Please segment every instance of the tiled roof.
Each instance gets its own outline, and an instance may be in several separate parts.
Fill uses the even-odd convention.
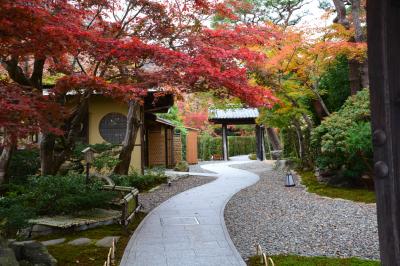
[[[259,113],[257,108],[239,108],[237,109],[210,109],[209,112],[209,119],[246,119],[257,118],[259,117]]]
[[[174,123],[172,121],[165,119],[161,118],[157,116],[155,121],[159,123],[174,127],[175,127]]]

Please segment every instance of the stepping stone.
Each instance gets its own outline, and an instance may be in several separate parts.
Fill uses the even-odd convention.
[[[56,239],[45,241],[40,242],[45,246],[48,246],[60,244],[66,241],[66,239],[64,238],[59,238],[61,239]]]
[[[101,247],[110,247],[112,246],[112,242],[114,238],[117,243],[120,237],[118,236],[108,236],[106,237],[105,237],[97,241],[95,245]]]
[[[68,244],[78,246],[83,245],[87,245],[91,243],[91,239],[87,238],[79,238],[74,240],[73,240],[69,242],[68,243]]]

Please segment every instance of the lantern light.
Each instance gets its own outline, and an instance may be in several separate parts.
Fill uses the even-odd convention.
[[[285,182],[285,186],[287,187],[291,187],[295,186],[295,184],[293,176],[291,172],[292,171],[288,171],[286,175]]]
[[[90,183],[89,182],[89,177],[90,165],[93,161],[94,160],[94,156],[95,150],[93,148],[89,147],[88,147],[81,151],[84,155],[84,159],[86,162],[86,184]]]

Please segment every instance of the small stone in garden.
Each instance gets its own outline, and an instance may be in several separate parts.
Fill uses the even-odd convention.
[[[90,243],[91,241],[91,239],[87,238],[80,238],[73,240],[69,242],[68,243],[68,244],[77,246],[82,245],[86,245]]]
[[[149,192],[153,192],[159,189],[160,187],[161,186],[157,186],[153,188],[148,191]]]
[[[40,242],[45,246],[57,245],[62,243],[66,241],[66,239],[64,238],[59,238],[61,239],[56,239],[45,241]]]
[[[103,247],[110,247],[112,246],[112,242],[114,238],[117,243],[120,237],[118,236],[107,236],[109,237],[105,237],[101,239],[96,242],[96,246]]]

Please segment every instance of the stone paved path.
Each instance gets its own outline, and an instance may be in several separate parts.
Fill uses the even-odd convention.
[[[132,265],[136,266],[153,265],[163,265],[174,266],[178,265],[197,266],[201,265],[208,266],[216,265],[220,266],[227,265],[232,266],[245,264],[233,244],[228,234],[224,220],[224,208],[229,199],[240,190],[257,182],[259,177],[255,174],[243,170],[233,169],[228,165],[244,163],[247,157],[233,158],[235,161],[201,165],[205,169],[217,173],[218,179],[205,185],[188,190],[168,200],[155,209],[148,215],[135,232],[127,246],[120,265]]]

